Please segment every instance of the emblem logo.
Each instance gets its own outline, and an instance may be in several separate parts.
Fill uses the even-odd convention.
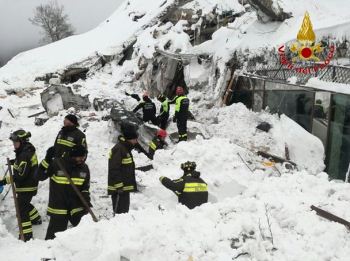
[[[297,35],[297,40],[289,45],[282,45],[278,50],[279,55],[281,64],[287,66],[288,69],[293,70],[299,73],[308,74],[312,74],[326,67],[330,62],[334,55],[335,51],[335,46],[333,45],[329,46],[328,53],[326,48],[322,42],[317,42],[316,35],[313,29],[313,26],[308,12],[306,12],[300,29]]]

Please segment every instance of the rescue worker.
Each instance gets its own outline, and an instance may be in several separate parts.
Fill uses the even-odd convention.
[[[69,156],[52,160],[47,170],[38,168],[37,178],[42,181],[50,177],[49,200],[47,213],[50,217],[50,219],[45,239],[46,240],[55,238],[55,233],[65,231],[68,225],[68,220],[74,227],[79,224],[81,219],[87,212],[83,204],[57,163],[58,159],[60,161],[76,186],[84,197],[87,203],[91,206],[89,189],[90,185],[90,172],[88,167],[85,163],[87,152],[86,147],[80,144],[74,146],[71,150]],[[48,154],[45,158],[50,161]]]
[[[189,111],[189,104],[190,104],[189,100],[184,93],[184,88],[180,86],[176,88],[176,96],[173,100],[168,103],[170,104],[174,104],[175,102],[175,114],[172,121],[177,123],[178,132],[179,136],[179,142],[182,141],[187,141],[187,122]]]
[[[143,101],[138,104],[133,111],[135,113],[140,109],[142,108],[143,112],[143,121],[146,122],[150,121],[153,123],[151,124],[157,125],[156,114],[156,107],[155,105],[149,97],[147,93],[144,93],[143,96]]]
[[[50,148],[50,152],[54,158],[59,158],[63,157],[68,156],[72,148],[76,145],[83,145],[87,150],[86,136],[82,131],[78,129],[79,124],[76,116],[72,114],[68,114],[64,119],[64,125],[58,134],[55,141],[53,148]],[[49,165],[45,158],[40,164],[39,168],[48,169]],[[47,158],[52,158],[51,155]]]
[[[55,157],[58,158],[62,157],[69,153],[72,148],[76,145],[82,145],[87,149],[86,137],[84,133],[80,130],[78,128],[79,126],[78,119],[75,115],[71,114],[68,114],[64,119],[63,125],[64,123],[64,125],[56,138],[54,146],[55,150]]]
[[[157,98],[161,103],[160,113],[157,117],[157,119],[158,125],[161,129],[166,130],[168,124],[169,114],[169,100],[163,95],[159,95]]]
[[[156,150],[161,149],[168,145],[165,140],[167,136],[167,132],[165,130],[161,129],[159,129],[158,131],[157,129],[156,135],[150,143],[149,146],[149,153],[148,151],[149,158],[153,160],[154,155]]]
[[[121,127],[121,133],[123,134],[118,137],[118,142],[111,150],[109,154],[108,169],[108,195],[111,195],[113,212],[117,214],[126,213],[129,211],[130,201],[130,193],[137,191],[137,188],[135,176],[135,164],[133,158],[132,151],[134,147],[138,142],[138,135],[136,129],[133,125],[123,123]]]
[[[171,180],[166,177],[160,177],[161,183],[167,188],[173,191],[178,197],[179,203],[180,203],[186,206],[190,209],[194,208],[208,202],[208,190],[207,185],[200,177],[200,172],[196,172],[196,163],[188,161],[182,164],[181,163],[181,168],[184,172],[183,176],[176,180]]]
[[[326,118],[326,114],[322,103],[322,100],[318,99],[317,99],[315,104],[314,107],[314,118],[319,118],[324,119]]]
[[[31,133],[24,130],[17,130],[10,135],[10,139],[13,143],[15,151],[16,157],[11,163],[13,163],[13,179],[15,184],[22,226],[25,241],[30,240],[33,236],[32,225],[37,225],[42,223],[41,218],[36,208],[31,203],[32,198],[37,194],[38,182],[35,180],[34,175],[38,166],[38,162],[35,147],[28,141],[31,136]],[[0,181],[0,185],[10,184],[10,179],[9,175],[5,179]]]

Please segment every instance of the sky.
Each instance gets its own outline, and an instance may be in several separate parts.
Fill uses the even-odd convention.
[[[47,3],[52,0],[0,0],[0,61],[6,61],[21,51],[22,51],[34,48],[41,44],[39,42],[42,36],[40,33],[40,28],[32,25],[28,20],[28,18],[32,17],[35,7],[42,3]],[[124,0],[56,0],[59,4],[64,5],[65,11],[69,16],[71,23],[76,30],[76,33],[82,33],[94,28],[111,15]]]

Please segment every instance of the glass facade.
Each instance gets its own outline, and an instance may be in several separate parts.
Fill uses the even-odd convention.
[[[306,88],[296,85],[269,81],[264,79],[246,77],[241,76],[238,80],[230,100],[226,105],[241,102],[254,111],[260,111],[268,108],[271,113],[285,114],[296,122],[305,129],[319,138],[323,143],[326,149],[326,170],[331,179],[338,179],[345,180],[347,172],[350,168],[349,164],[350,160],[350,95],[338,94],[331,94],[328,92],[314,90],[310,88]]]
[[[326,161],[327,171],[331,178],[345,180],[346,174],[349,168],[350,154],[350,96],[341,94],[333,94],[331,97],[331,101],[329,111],[329,121],[327,154]]]

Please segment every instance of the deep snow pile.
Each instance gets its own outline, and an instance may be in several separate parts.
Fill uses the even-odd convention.
[[[219,117],[217,123],[198,125],[210,134],[211,138],[206,140],[198,136],[196,140],[171,146],[165,151],[157,152],[153,164],[155,169],[145,173],[137,171],[137,177],[141,192],[132,195],[131,213],[112,218],[110,200],[106,197],[107,163],[108,150],[114,145],[111,141],[115,133],[108,122],[90,122],[86,130],[89,153],[88,163],[92,174],[91,190],[94,209],[101,221],[95,225],[87,216],[80,226],[58,235],[55,241],[43,242],[48,220],[45,214],[48,197],[48,181],[40,183],[39,193],[33,201],[44,219],[43,225],[34,228],[35,240],[25,244],[17,240],[17,230],[12,200],[10,196],[0,205],[0,252],[10,260],[37,260],[54,257],[58,260],[115,260],[122,256],[132,260],[188,260],[190,255],[196,260],[231,260],[241,254],[240,260],[326,260],[331,257],[335,260],[345,260],[350,251],[346,244],[349,236],[344,226],[323,220],[310,210],[311,204],[323,207],[345,218],[350,218],[350,212],[347,207],[349,184],[329,182],[326,174],[318,171],[323,167],[322,157],[323,153],[320,141],[286,119],[264,113],[253,113],[240,104],[229,107],[207,111],[207,118]],[[32,142],[38,149],[39,159],[43,158],[46,148],[52,144],[66,112],[52,118],[43,127],[36,127],[27,116],[35,111],[39,100],[38,90],[33,95],[22,98],[11,96],[3,100],[4,109],[0,111],[3,126],[0,130],[1,160],[2,165],[6,156],[13,156],[11,144],[8,138],[9,132],[21,127],[33,132]],[[158,179],[162,174],[175,179],[181,175],[179,164],[187,160],[196,161],[204,179],[208,182],[210,193],[209,203],[193,211],[177,204],[175,195],[161,186]],[[250,150],[268,145],[277,154],[281,152],[285,142],[289,142],[293,161],[299,161],[296,155],[304,157],[304,161],[299,165],[300,171],[288,171],[279,164],[275,165],[281,173],[281,177],[276,169],[264,167],[264,159],[254,155]],[[263,120],[271,122],[274,126],[270,133],[257,132],[254,127]],[[135,153],[136,166],[143,166],[149,162],[144,155]],[[296,139],[303,139],[303,142],[295,142],[292,137],[281,138],[287,129],[293,128]],[[323,250],[330,239],[336,239],[326,255]],[[267,223],[266,212],[270,219],[273,236],[273,245]],[[239,155],[255,170],[251,173],[241,159]],[[6,112],[7,107],[15,113],[16,121]],[[121,93],[114,89],[116,97],[121,98]],[[305,171],[304,167],[314,171],[313,175]],[[80,125],[84,125],[88,122],[83,118]],[[90,112],[81,112],[82,117]],[[203,117],[200,121],[210,122]]]

